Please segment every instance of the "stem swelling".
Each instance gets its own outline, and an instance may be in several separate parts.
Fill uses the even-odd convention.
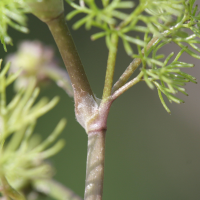
[[[89,132],[88,135],[88,147],[87,160],[86,179],[85,191],[84,200],[102,200],[103,187],[104,167],[105,147],[105,137],[106,131],[104,130],[100,131]]]

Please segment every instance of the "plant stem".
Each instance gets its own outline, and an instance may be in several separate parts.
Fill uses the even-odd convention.
[[[64,187],[63,185],[59,183],[54,180],[43,179],[41,180],[37,180],[33,182],[33,185],[34,187],[37,191],[47,195],[55,199],[60,200],[83,200],[78,196],[77,196],[73,191],[68,188]]]
[[[65,22],[64,16],[63,14],[48,22],[47,23],[48,26],[53,35],[63,59],[69,74],[72,84],[74,91],[75,104],[76,112],[77,119],[79,122],[83,120],[85,122],[81,125],[87,130],[87,118],[92,116],[94,111],[92,110],[93,102],[91,98],[95,99],[91,89],[82,65],[81,61],[79,57],[71,36]],[[86,179],[85,196],[85,200],[102,200],[103,185],[104,165],[105,141],[105,127],[108,111],[107,107],[104,105],[105,111],[101,116],[104,116],[97,119],[97,124],[101,119],[100,125],[99,129],[92,130],[91,127],[88,130],[88,149],[87,162]],[[110,51],[109,55],[107,75],[105,87],[106,87],[105,97],[109,96],[111,92],[114,69],[117,49],[118,40],[118,36],[114,33],[112,36],[113,47]],[[95,118],[91,125],[96,123]]]
[[[118,42],[118,37],[117,33],[113,33],[111,36],[111,41],[112,45],[109,50],[109,52],[107,64],[107,68],[105,81],[103,93],[103,97],[102,99],[103,101],[107,99],[111,94],[113,80],[115,65],[117,52]]]
[[[104,130],[100,131],[89,132],[88,135],[88,146],[87,161],[86,178],[85,193],[84,200],[102,200],[103,187],[104,167],[105,146],[105,137],[106,131]]]
[[[62,14],[57,17],[53,19],[50,21],[46,22],[54,38],[62,57],[70,77],[74,91],[75,103],[77,103],[78,104],[80,99],[84,98],[86,94],[94,97],[93,93],[86,75],[81,61],[70,33],[66,23],[65,20],[64,14]]]
[[[130,64],[118,80],[114,85],[112,89],[112,94],[117,90],[124,85],[133,73],[138,67],[141,63],[141,59],[139,58],[135,58]],[[182,26],[187,19],[188,19],[186,15],[184,15],[183,19],[176,25],[169,28],[169,30],[167,30],[161,33],[161,35],[163,35],[165,37],[169,35]],[[160,42],[160,37],[158,36],[154,36],[147,45],[145,50],[147,51],[159,42]],[[120,27],[124,25],[122,24],[129,20],[128,18],[127,18],[121,25]],[[144,49],[142,49],[142,54],[144,54]],[[165,24],[168,26],[171,24]],[[150,53],[150,52],[151,51],[147,52]],[[137,13],[136,10],[135,12]]]
[[[138,76],[133,79],[121,87],[116,91],[114,92],[112,96],[112,100],[115,100],[117,98],[131,87],[137,83],[141,81],[141,79],[143,76],[143,72],[140,72]]]
[[[124,85],[133,73],[138,67],[141,63],[141,59],[139,58],[135,58],[126,69],[119,79],[118,80],[114,85],[112,90],[112,94],[117,90]],[[158,41],[159,37],[156,37],[152,38],[150,42],[147,44],[146,51],[147,51]],[[144,54],[144,49],[142,49],[142,53]]]

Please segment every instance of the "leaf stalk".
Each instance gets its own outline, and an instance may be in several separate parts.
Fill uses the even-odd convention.
[[[138,74],[138,76],[133,79],[121,87],[112,94],[112,100],[115,100],[117,98],[126,91],[130,88],[137,83],[141,81],[144,74],[142,71]]]
[[[111,45],[113,45],[109,47],[109,52],[107,64],[107,68],[105,82],[104,86],[103,95],[102,101],[104,101],[110,97],[112,88],[114,72],[115,68],[116,59],[118,43],[119,38],[116,32],[111,35]]]

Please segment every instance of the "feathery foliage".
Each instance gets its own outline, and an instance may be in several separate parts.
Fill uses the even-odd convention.
[[[24,5],[24,0],[1,0],[0,3],[0,40],[4,47],[4,50],[7,51],[6,48],[6,44],[12,44],[12,40],[10,36],[9,36],[7,32],[8,30],[8,26],[9,26],[19,31],[26,33],[28,32],[28,29],[26,27],[26,18],[25,14],[27,11],[27,10]]]
[[[24,199],[20,195],[19,191],[36,179],[49,178],[52,176],[52,168],[49,164],[45,162],[45,159],[55,154],[62,149],[64,142],[62,139],[51,147],[49,147],[57,138],[62,131],[66,123],[65,119],[61,120],[55,129],[48,137],[45,141],[41,142],[38,139],[33,133],[36,123],[38,118],[46,113],[56,105],[58,101],[58,96],[49,101],[45,98],[42,98],[39,102],[35,104],[36,99],[39,94],[39,89],[35,85],[36,81],[34,79],[27,88],[18,92],[12,100],[7,105],[6,96],[6,87],[12,83],[19,75],[19,73],[12,74],[7,77],[6,74],[11,64],[7,64],[0,74],[0,147],[0,176],[2,191],[2,193],[5,197],[15,199]]]
[[[182,69],[194,67],[193,64],[181,61],[181,55],[186,53],[195,58],[200,60],[200,49],[198,46],[200,43],[200,14],[194,0],[140,0],[137,6],[133,1],[113,0],[107,0],[97,1],[103,3],[100,7],[95,0],[80,0],[77,4],[72,0],[65,1],[75,9],[65,17],[69,20],[79,14],[85,14],[85,16],[76,22],[73,26],[74,29],[79,29],[84,24],[87,30],[95,26],[101,30],[90,37],[94,40],[104,37],[109,51],[108,61],[103,98],[98,111],[105,102],[111,105],[114,100],[125,91],[138,82],[143,81],[152,89],[156,87],[158,91],[158,95],[165,109],[170,113],[170,111],[165,102],[163,97],[163,93],[170,102],[180,103],[184,101],[175,96],[176,92],[181,92],[187,96],[184,87],[185,83],[190,82],[196,83],[195,77],[183,72]],[[23,196],[20,192],[26,186],[32,183],[36,179],[51,178],[52,172],[52,167],[44,161],[45,159],[55,154],[62,148],[64,144],[63,140],[59,140],[55,145],[49,147],[56,139],[65,126],[66,120],[62,119],[50,136],[43,142],[37,142],[33,133],[34,128],[38,118],[55,106],[58,101],[57,96],[50,102],[44,98],[37,103],[35,102],[40,90],[36,87],[36,78],[47,77],[54,80],[67,91],[72,89],[66,85],[70,82],[65,79],[69,76],[63,76],[62,71],[55,67],[50,68],[51,61],[44,65],[43,61],[50,61],[50,56],[44,56],[38,63],[35,57],[31,55],[27,56],[25,48],[25,53],[18,61],[18,55],[13,56],[13,60],[17,60],[20,68],[22,63],[27,59],[31,66],[30,68],[25,62],[24,73],[24,77],[21,76],[21,80],[27,80],[28,86],[24,88],[19,88],[14,98],[8,104],[6,98],[6,87],[12,83],[19,76],[21,71],[6,76],[10,64],[6,65],[0,74],[0,182],[2,195],[7,199],[25,200]],[[0,0],[0,38],[6,52],[6,44],[12,44],[12,41],[8,34],[8,26],[16,29],[22,32],[27,32],[26,23],[26,12],[30,11],[40,19],[48,24],[53,21],[65,26],[62,13],[63,11],[63,1],[59,0],[59,5],[56,1],[20,0]],[[122,75],[116,84],[112,87],[119,38],[121,39],[126,53],[134,60]],[[177,53],[172,52],[168,55],[159,54],[159,51],[171,43],[178,45],[181,50]],[[126,83],[138,66],[141,65],[140,73],[133,79],[130,82]],[[80,66],[73,66],[71,70],[82,70],[81,75],[77,80],[87,79],[82,77],[84,70],[79,62]],[[92,117],[104,118],[103,121],[107,119],[107,112],[103,111]],[[87,102],[81,107],[87,106],[91,104],[85,96],[81,96],[81,102]],[[56,29],[58,35],[63,39],[67,34]],[[99,179],[98,187],[102,187],[103,181]],[[86,115],[91,115],[92,111],[83,116],[85,121]],[[39,59],[43,51],[38,51]],[[66,47],[61,45],[64,51]],[[70,62],[74,61],[70,56]],[[137,52],[133,51],[136,46]],[[56,27],[54,23],[51,27]],[[39,64],[43,63],[43,68]],[[14,68],[18,69],[18,64]],[[87,80],[82,80],[87,84]],[[27,51],[30,53],[30,47]],[[88,86],[84,88],[91,89]],[[32,60],[36,62],[29,62]]]
[[[93,0],[85,0],[79,5],[70,0],[66,0],[75,10],[66,15],[68,20],[80,13],[84,13],[86,16],[77,21],[72,28],[76,29],[85,24],[86,30],[94,26],[104,30],[91,36],[93,41],[104,36],[108,48],[111,49],[113,44],[111,40],[112,33],[116,33],[122,40],[126,53],[134,59],[138,58],[142,64],[141,72],[143,73],[142,79],[145,81],[150,88],[157,87],[160,99],[165,109],[170,112],[163,99],[162,94],[166,95],[169,100],[177,103],[184,102],[173,95],[179,91],[185,94],[185,90],[183,87],[186,82],[196,82],[195,78],[181,71],[184,68],[189,67],[193,67],[193,65],[189,63],[181,62],[180,57],[184,51],[194,58],[200,59],[200,48],[198,47],[200,34],[200,13],[198,13],[198,7],[194,6],[195,0],[172,0],[168,1],[162,0],[140,0],[137,6],[134,5],[132,1],[112,0],[114,1],[102,1],[103,7],[99,8]],[[159,50],[171,42],[179,46],[181,50],[177,55],[172,62],[170,60],[174,55],[173,51],[169,56],[161,55],[159,54]],[[130,15],[121,11],[123,9],[131,9]],[[134,53],[132,45],[133,44],[137,46],[138,52]],[[132,37],[133,33],[138,35]],[[151,43],[151,39],[153,39],[154,43]],[[144,38],[140,36],[144,34]]]
[[[184,11],[182,16],[178,18],[178,20],[175,24],[174,21],[172,26],[162,33],[162,37],[159,38],[149,50],[149,51],[144,48],[144,54],[141,53],[141,50],[139,50],[139,57],[141,58],[143,66],[142,67],[142,71],[144,74],[144,79],[149,87],[152,88],[154,84],[157,87],[159,96],[162,104],[167,111],[170,112],[163,99],[162,94],[166,95],[170,102],[175,101],[173,102],[180,103],[184,100],[179,99],[173,95],[179,91],[186,95],[185,89],[183,87],[186,82],[196,82],[194,77],[181,71],[184,68],[189,68],[195,66],[192,64],[179,61],[181,55],[185,52],[196,59],[200,59],[200,54],[199,56],[200,49],[197,44],[200,44],[200,33],[199,29],[200,23],[199,21],[200,17],[200,13],[197,13],[197,6],[193,7],[194,1],[188,1],[183,4],[184,6]],[[159,49],[168,44],[173,43],[179,46],[181,50],[177,55],[172,62],[169,63],[170,59],[174,56],[174,52],[167,56],[162,55],[158,54]],[[148,56],[150,52],[152,52],[152,57]],[[165,60],[164,62],[160,61],[163,57]],[[155,80],[160,80],[160,85],[159,83]],[[146,68],[147,65],[150,69]],[[137,55],[134,56],[137,57]]]
[[[159,61],[159,58],[169,59],[166,56],[157,55],[158,49],[172,42],[179,46],[186,52],[193,57],[199,59],[200,57],[198,54],[200,50],[198,46],[200,33],[199,29],[200,25],[200,15],[198,12],[198,7],[194,6],[195,0],[169,0],[171,1],[159,0],[155,1],[149,0],[141,0],[137,6],[131,1],[114,0],[110,1],[102,0],[102,8],[98,7],[94,0],[88,0],[80,1],[80,5],[70,0],[66,0],[75,10],[66,15],[68,20],[83,12],[86,16],[77,21],[72,28],[76,29],[85,24],[86,29],[90,29],[93,25],[103,30],[91,36],[92,40],[95,40],[104,36],[108,48],[111,49],[112,47],[111,37],[112,33],[116,33],[122,40],[124,48],[128,55],[134,58],[140,58],[143,64],[142,71],[144,74],[144,80],[152,89],[155,84],[155,79],[152,78],[153,74],[158,76],[158,69],[155,73],[155,68],[158,66],[162,68],[166,65],[166,61],[164,62]],[[0,28],[0,37],[6,51],[6,43],[11,43],[11,39],[7,33],[7,29],[8,25],[22,32],[27,32],[27,28],[25,28],[26,20],[25,13],[28,9],[25,8],[23,0],[2,0],[0,3],[0,19],[1,23]],[[151,37],[158,37],[157,41],[149,49],[148,44]],[[162,71],[162,77],[166,77],[171,81],[172,76],[167,74],[166,70],[159,70]],[[136,37],[132,37],[132,33],[143,33],[146,39],[142,39],[140,34]],[[133,51],[132,44],[136,45],[138,49],[139,51],[137,55]],[[183,68],[185,64],[179,61],[179,68]],[[153,58],[148,57],[153,49]],[[162,86],[169,91],[169,84],[167,88],[162,83]],[[122,10],[132,11],[128,14]],[[161,101],[166,109],[166,105],[162,99]],[[188,29],[193,34],[187,34]],[[174,95],[175,89],[170,90]],[[159,96],[161,97],[161,91],[159,88]],[[151,72],[147,69],[151,67]],[[176,66],[174,61],[173,66]],[[139,50],[143,48],[142,52]],[[171,69],[171,71],[178,69]]]
[[[66,0],[75,10],[71,12],[66,16],[68,20],[72,19],[73,17],[80,13],[86,14],[86,16],[77,21],[72,28],[77,29],[84,24],[87,30],[94,26],[104,30],[100,32],[95,34],[90,37],[94,40],[105,36],[106,40],[107,46],[112,46],[110,39],[112,33],[116,32],[122,40],[126,51],[129,55],[133,54],[131,46],[130,48],[130,43],[141,46],[145,45],[144,40],[130,36],[130,33],[133,31],[149,33],[156,35],[160,35],[160,31],[163,31],[169,28],[165,25],[172,21],[175,17],[179,17],[182,13],[184,0],[178,0],[168,1],[160,0],[156,1],[148,0],[141,0],[135,9],[133,9],[135,5],[132,1],[113,0],[106,6],[102,8],[98,7],[93,0],[85,0],[85,4],[79,5],[70,0]],[[129,15],[128,13],[120,11],[123,9],[127,9],[132,10]],[[137,24],[140,22],[146,23],[146,26],[141,26]]]

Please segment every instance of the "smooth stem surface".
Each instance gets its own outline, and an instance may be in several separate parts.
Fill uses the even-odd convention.
[[[85,191],[84,200],[102,200],[103,190],[104,167],[105,145],[105,137],[106,131],[104,130],[100,130],[102,131],[98,131],[90,132],[88,134],[88,148],[87,159],[86,176],[86,180]]]
[[[62,14],[48,22],[47,23],[48,26],[54,38],[62,57],[70,77],[74,91],[74,93],[76,93],[78,97],[78,99],[81,99],[85,93],[86,93],[93,96],[93,93],[90,87],[90,85],[86,75],[81,61],[77,51],[71,35],[65,21],[64,14]]]
[[[117,98],[126,91],[134,85],[141,81],[143,76],[143,72],[139,72],[141,73],[136,77],[121,87],[116,91],[113,93],[112,98],[114,100]]]
[[[54,180],[48,179],[43,179],[41,180],[37,180],[33,182],[33,185],[34,189],[55,199],[64,200],[83,200],[78,196],[73,192],[73,191]]]
[[[107,68],[105,81],[103,93],[103,97],[102,99],[103,101],[107,99],[111,94],[113,80],[115,65],[117,52],[118,46],[118,35],[115,33],[114,32],[111,36],[111,41],[112,45],[109,50],[109,52],[107,64]]]

